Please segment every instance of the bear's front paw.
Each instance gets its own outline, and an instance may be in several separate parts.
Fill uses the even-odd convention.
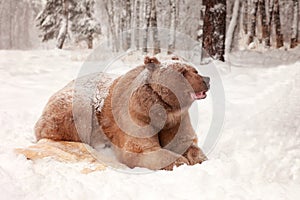
[[[181,155],[178,159],[169,165],[161,169],[165,170],[169,170],[169,171],[173,170],[174,166],[178,166],[177,167],[184,164],[190,165],[189,160],[182,156]]]
[[[190,164],[190,165],[194,165],[198,163],[200,164],[204,161],[208,159],[207,158],[199,147],[192,145],[192,147],[191,145],[183,155],[186,159],[187,158]]]

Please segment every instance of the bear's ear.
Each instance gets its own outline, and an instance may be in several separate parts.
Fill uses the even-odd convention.
[[[156,57],[152,57],[146,56],[144,59],[144,63],[146,68],[150,71],[154,71],[157,67],[158,68],[161,63],[160,63]]]

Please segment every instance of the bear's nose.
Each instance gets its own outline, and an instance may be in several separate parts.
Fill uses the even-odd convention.
[[[208,77],[203,77],[204,82],[207,84],[209,84],[210,80],[210,78]]]

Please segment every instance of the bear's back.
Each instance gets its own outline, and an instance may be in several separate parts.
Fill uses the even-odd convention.
[[[93,129],[92,124],[95,109],[100,112],[105,99],[108,94],[110,86],[117,77],[116,75],[105,73],[94,73],[76,79],[72,81],[63,88],[51,96],[40,118],[35,126],[35,133],[38,140],[45,138],[56,140],[75,141],[81,141],[90,144],[91,140],[91,136]]]

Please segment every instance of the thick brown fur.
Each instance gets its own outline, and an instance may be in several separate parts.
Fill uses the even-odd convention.
[[[193,165],[205,161],[206,157],[197,145],[197,136],[192,127],[189,117],[188,110],[193,101],[189,93],[207,91],[209,87],[207,79],[198,74],[197,70],[188,64],[181,62],[176,58],[166,67],[162,67],[160,62],[155,58],[146,57],[143,65],[132,70],[115,80],[109,88],[109,93],[103,104],[101,111],[95,111],[98,122],[101,127],[103,132],[114,147],[115,153],[119,161],[130,167],[143,167],[151,169],[163,169],[172,170],[173,166],[178,166],[182,164]],[[37,139],[46,138],[55,140],[80,141],[80,138],[75,127],[72,111],[72,100],[73,96],[72,91],[75,84],[70,84],[52,96],[49,101],[40,119],[36,124],[35,131]],[[156,124],[163,120],[165,122],[162,128],[157,133],[147,137],[138,137],[127,132],[126,130],[133,130],[133,126],[146,127],[150,127],[150,130],[156,131]],[[141,85],[138,87],[128,96],[126,92],[141,73],[146,73],[142,78]],[[127,129],[120,128],[120,124],[115,119],[122,118],[124,106],[128,107],[130,119],[122,124]],[[167,86],[173,85],[179,95]],[[129,98],[128,104],[124,104],[124,98]],[[156,106],[164,109],[152,109]],[[167,85],[159,84],[166,81]]]

